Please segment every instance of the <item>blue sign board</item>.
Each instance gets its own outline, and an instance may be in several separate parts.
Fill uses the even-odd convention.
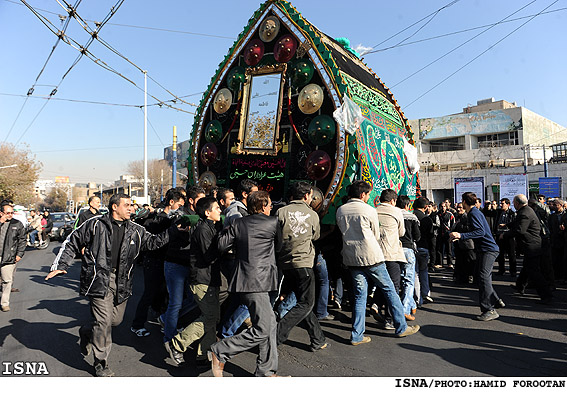
[[[543,194],[547,197],[557,198],[561,198],[561,177],[539,177],[539,194]]]

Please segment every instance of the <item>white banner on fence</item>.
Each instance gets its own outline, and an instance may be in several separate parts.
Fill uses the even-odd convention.
[[[500,183],[500,199],[507,198],[512,202],[515,195],[519,194],[523,194],[528,196],[528,180],[526,174],[519,174],[515,175],[499,175]],[[513,208],[513,203],[511,207]]]
[[[482,200],[484,206],[484,198],[485,192],[484,181],[484,177],[469,177],[465,178],[454,178],[455,203],[461,202],[462,198],[462,194],[466,192],[473,192],[476,196]]]

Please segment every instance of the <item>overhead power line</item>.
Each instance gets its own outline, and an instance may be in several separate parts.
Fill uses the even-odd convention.
[[[488,47],[488,48],[479,54],[462,66],[453,72],[442,80],[412,101],[404,107],[404,111],[405,110],[414,103],[433,90],[446,81],[473,62],[490,50],[531,21],[541,14],[546,10],[558,2],[560,0],[555,0],[555,1],[536,14],[527,21],[525,22],[496,42]]]
[[[391,88],[394,88],[417,74],[429,67],[437,62],[465,45],[478,37],[509,18],[535,2],[537,0],[532,0],[531,2],[518,9],[501,20],[497,23],[488,27],[474,36],[455,47],[441,56],[437,58],[413,73],[391,86]]]

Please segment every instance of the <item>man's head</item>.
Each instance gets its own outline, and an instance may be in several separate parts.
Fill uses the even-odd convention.
[[[507,198],[502,198],[500,201],[500,206],[503,211],[507,211],[510,207],[510,200]]]
[[[272,208],[272,203],[268,192],[264,191],[257,191],[251,193],[248,197],[248,202],[247,209],[250,214],[264,214],[269,216]]]
[[[218,190],[217,195],[217,199],[220,207],[223,212],[235,199],[235,195],[232,189],[226,188],[222,188]]]
[[[36,211],[32,209],[31,211],[30,209],[30,215],[31,217],[35,217],[36,215]]]
[[[199,216],[203,219],[207,219],[216,222],[220,221],[221,217],[221,210],[217,201],[213,196],[209,196],[201,198],[197,201],[196,207],[196,211]]]
[[[43,212],[43,216],[46,217],[48,217],[50,214],[48,210],[47,210]]]
[[[514,196],[513,203],[516,210],[518,210],[528,204],[528,200],[526,196],[523,194],[518,194]]]
[[[447,211],[447,206],[445,202],[443,202],[439,204],[439,211],[443,213]]]
[[[479,209],[482,207],[482,200],[480,198],[476,198],[475,207]]]
[[[133,212],[133,207],[131,199],[129,195],[123,193],[119,193],[111,196],[109,203],[109,207],[110,213],[113,218],[118,221],[123,221],[128,220]]]
[[[13,217],[14,210],[11,204],[5,201],[3,201],[0,206],[0,221],[3,222],[10,221]]]
[[[464,209],[468,212],[471,208],[476,206],[477,200],[478,199],[474,193],[470,192],[465,192],[467,193],[462,194],[462,202]]]
[[[195,211],[196,205],[199,199],[205,197],[205,191],[202,187],[194,185],[187,188],[187,201],[188,205],[191,210]]]
[[[544,204],[546,203],[546,199],[545,195],[541,194],[538,194],[537,197],[538,202],[542,203],[540,204]]]
[[[99,210],[101,203],[101,199],[97,196],[91,196],[88,200],[88,204],[92,209]]]
[[[564,208],[564,201],[560,199],[554,199],[551,204],[549,208],[559,213],[562,213]]]
[[[293,183],[290,187],[290,193],[292,200],[301,200],[309,205],[313,198],[313,187],[310,183],[303,181]]]
[[[465,210],[463,206],[462,202],[458,202],[456,206],[456,210],[458,215],[461,215],[465,213]]]
[[[166,192],[164,200],[165,207],[164,208],[164,212],[167,213],[174,211],[176,211],[181,207],[185,205],[185,201],[184,196],[180,191],[175,188],[172,188]]]
[[[405,195],[400,195],[397,200],[396,205],[398,208],[409,211],[410,209],[411,201],[409,197]]]
[[[425,197],[419,197],[414,201],[413,206],[415,210],[419,210],[423,212],[424,212],[429,204],[429,200]]]
[[[254,192],[259,190],[258,187],[258,183],[251,179],[243,179],[239,184],[236,197],[245,205],[247,205],[247,199],[250,194]]]
[[[352,198],[361,199],[364,203],[368,202],[370,195],[370,191],[372,190],[372,186],[368,183],[362,180],[356,180],[349,186],[347,191],[348,195],[352,200]]]
[[[386,189],[381,192],[380,199],[379,199],[381,203],[392,204],[390,205],[395,205],[397,200],[397,194],[394,190],[390,189]]]

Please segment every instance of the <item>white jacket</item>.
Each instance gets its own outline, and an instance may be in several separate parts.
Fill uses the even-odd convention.
[[[405,254],[404,254],[400,237],[404,236],[405,232],[404,218],[402,212],[399,208],[387,203],[381,203],[376,208],[377,213],[380,225],[380,245],[384,252],[384,257],[386,261],[397,262],[406,262]]]
[[[371,266],[385,261],[384,255],[379,244],[380,234],[378,217],[375,209],[358,198],[353,198],[339,208],[336,214],[336,222],[343,236],[343,247],[342,252],[343,260],[343,264],[347,266]]]

